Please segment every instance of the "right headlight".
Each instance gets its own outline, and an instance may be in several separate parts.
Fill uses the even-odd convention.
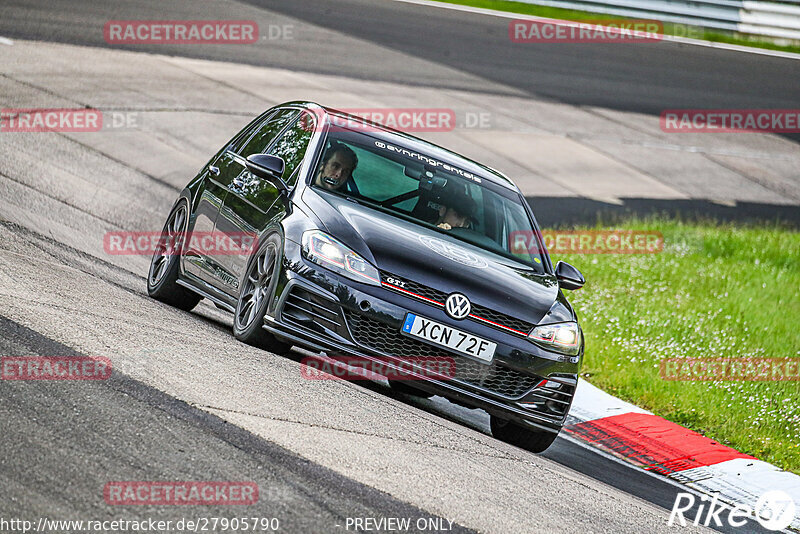
[[[305,232],[302,237],[302,253],[309,260],[348,278],[367,284],[381,286],[379,271],[359,255],[331,236],[319,230],[311,230]]]
[[[580,328],[576,322],[561,323],[545,325],[541,325],[534,328],[528,336],[529,340],[541,346],[546,349],[568,355],[576,355],[580,352],[582,345],[582,337]]]

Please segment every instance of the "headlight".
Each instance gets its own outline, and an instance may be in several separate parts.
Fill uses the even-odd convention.
[[[541,325],[534,328],[528,336],[529,340],[550,350],[569,355],[577,355],[580,351],[582,343],[582,337],[580,329],[577,323],[572,322],[547,325]]]
[[[302,247],[303,255],[309,260],[346,277],[364,283],[380,286],[380,276],[377,269],[353,251],[329,235],[319,230],[312,230],[304,233],[302,239]]]

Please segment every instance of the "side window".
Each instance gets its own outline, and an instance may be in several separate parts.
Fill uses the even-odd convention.
[[[250,138],[239,152],[242,157],[246,157],[252,154],[264,153],[272,141],[283,129],[288,124],[298,115],[299,111],[291,109],[280,110],[267,121],[258,128],[254,135]]]
[[[298,173],[295,172],[299,167],[305,155],[311,138],[314,132],[316,123],[314,116],[303,111],[303,116],[298,120],[277,140],[269,151],[269,154],[283,158],[285,165],[283,176],[289,186],[293,186],[296,181]]]
[[[237,135],[226,148],[226,150],[238,153],[242,147],[252,136],[259,128],[266,124],[278,111],[276,110],[271,110],[257,120],[251,121],[244,129],[237,134]]]

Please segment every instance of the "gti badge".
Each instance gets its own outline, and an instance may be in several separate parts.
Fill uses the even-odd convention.
[[[453,318],[459,320],[466,318],[471,313],[471,303],[465,295],[458,293],[452,293],[447,299],[445,303],[445,310],[448,315]]]

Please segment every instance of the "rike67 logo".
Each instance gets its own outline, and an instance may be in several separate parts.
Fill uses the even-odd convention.
[[[767,530],[778,531],[785,529],[791,525],[795,517],[796,506],[791,496],[784,491],[773,490],[765,493],[758,498],[753,507],[743,504],[737,504],[730,509],[726,516],[727,522],[731,527],[742,527],[747,525],[749,519],[754,519]],[[692,512],[696,502],[695,495],[687,492],[679,492],[677,496],[668,520],[668,526],[673,526],[676,522],[682,526],[687,526],[687,519],[684,514],[695,516],[689,520],[695,525],[723,527],[723,513],[729,509],[718,500],[718,493],[712,496],[702,495],[696,512]]]

